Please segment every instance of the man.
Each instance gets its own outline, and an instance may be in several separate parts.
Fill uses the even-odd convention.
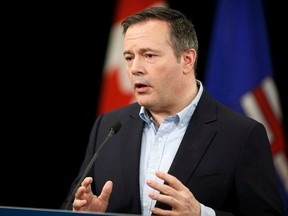
[[[258,122],[241,115],[224,106],[212,98],[201,83],[196,77],[198,42],[193,24],[179,11],[163,7],[151,7],[127,18],[122,22],[124,39],[124,57],[133,92],[137,102],[98,117],[94,124],[83,164],[72,188],[73,189],[95,153],[107,135],[110,128],[118,121],[122,127],[103,148],[88,174],[77,190],[73,204],[73,211],[109,212],[148,215],[179,215],[183,216],[226,215],[284,215],[282,203],[276,183],[275,174],[269,142],[264,126]]]

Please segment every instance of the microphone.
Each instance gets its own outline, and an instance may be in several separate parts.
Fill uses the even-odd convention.
[[[119,131],[121,127],[121,123],[117,122],[112,126],[111,127],[109,133],[105,139],[96,151],[93,156],[80,178],[74,189],[70,195],[66,205],[65,209],[68,210],[73,198],[77,190],[81,184],[82,182],[85,178],[92,166],[94,162],[97,158],[102,148],[108,141],[111,137]]]

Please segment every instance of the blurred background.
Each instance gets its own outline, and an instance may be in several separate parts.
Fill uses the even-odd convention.
[[[53,3],[47,2],[25,2],[11,3],[2,7],[5,12],[2,29],[2,56],[1,103],[2,107],[1,128],[1,173],[0,206],[12,206],[57,209],[67,195],[71,182],[76,175],[83,159],[91,128],[96,116],[101,79],[110,29],[112,24],[116,1],[108,0],[101,2],[94,3],[80,2]],[[264,0],[264,4],[267,27],[275,79],[279,93],[283,117],[284,136],[288,137],[288,97],[284,94],[288,89],[284,75],[287,76],[287,26],[288,16],[284,2]],[[205,76],[204,72],[217,0],[188,1],[180,0],[169,0],[169,7],[180,10],[192,20],[198,33],[200,48],[199,53],[198,76],[200,80]]]

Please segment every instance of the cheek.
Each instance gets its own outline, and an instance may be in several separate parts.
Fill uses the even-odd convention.
[[[182,74],[182,69],[180,65],[181,64],[175,64],[177,65],[173,64],[175,65],[170,65],[166,66],[165,71],[167,72],[163,75],[165,75],[165,79],[170,82],[170,81],[174,83],[177,83],[180,78],[181,80]]]
[[[134,81],[132,73],[128,73],[128,81],[132,89],[134,88]]]
[[[163,83],[164,82],[166,87],[166,91],[170,91],[171,94],[179,94],[179,92],[183,91],[181,90],[183,87],[183,76],[181,68],[177,67],[173,67],[175,68],[170,68],[170,70],[168,71],[163,79]]]
[[[127,77],[131,80],[133,76],[132,71],[131,73],[131,69],[128,69],[130,68],[126,66],[126,71]]]

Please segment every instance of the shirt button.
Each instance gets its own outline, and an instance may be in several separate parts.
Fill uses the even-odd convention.
[[[143,207],[147,208],[148,207],[148,203],[146,202],[144,202],[143,205]]]

